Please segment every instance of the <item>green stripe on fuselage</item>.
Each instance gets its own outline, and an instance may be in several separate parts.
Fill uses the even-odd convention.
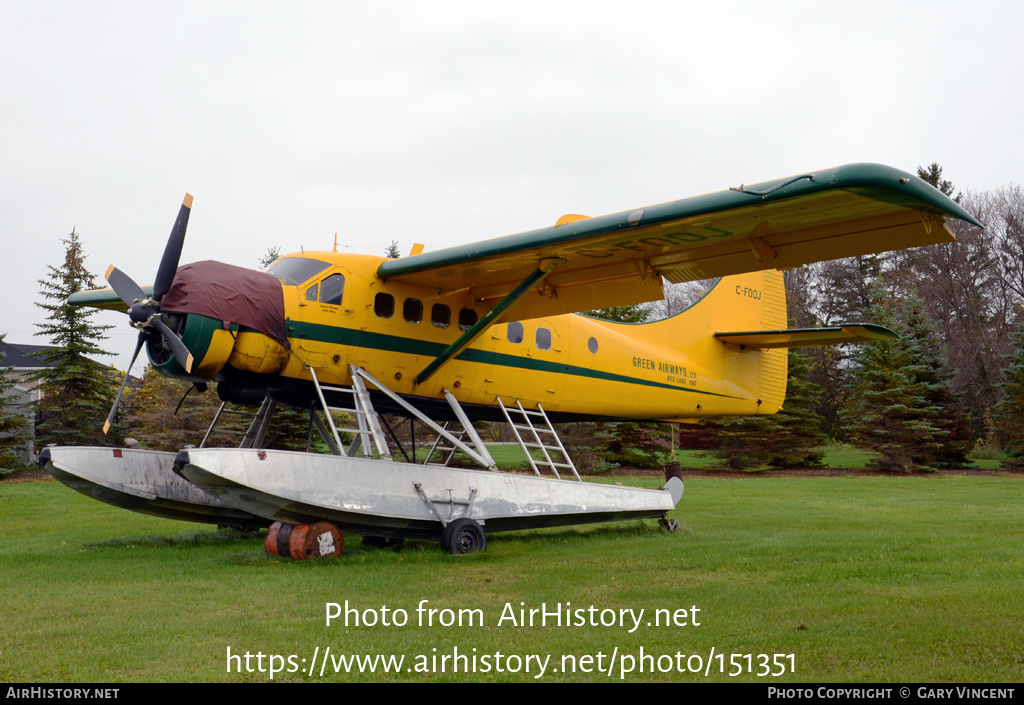
[[[438,357],[447,348],[445,344],[342,327],[295,321],[287,321],[288,337],[326,343],[432,357]],[[453,358],[461,361],[584,377],[726,398],[739,398],[728,395],[682,387],[670,384],[550,361],[540,360],[470,348]]]

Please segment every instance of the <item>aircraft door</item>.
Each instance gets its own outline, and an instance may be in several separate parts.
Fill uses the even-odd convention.
[[[531,406],[538,402],[547,410],[558,410],[560,394],[564,390],[569,361],[568,330],[561,330],[549,319],[532,319],[521,322],[512,322],[504,326],[496,326],[495,330],[505,329],[506,342],[510,344],[501,348],[513,354],[498,356],[492,372],[495,383],[489,386],[490,391],[508,402],[518,399]]]
[[[323,276],[306,284],[299,289],[300,310],[306,323],[307,335],[296,342],[300,355],[307,364],[314,365],[322,382],[344,383],[348,374],[348,366],[352,348],[345,344],[346,332],[352,325],[354,310],[346,304],[346,283],[351,275],[345,267],[335,267]]]

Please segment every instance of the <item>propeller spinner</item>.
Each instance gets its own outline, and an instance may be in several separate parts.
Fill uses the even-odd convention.
[[[187,372],[191,372],[193,358],[179,336],[172,331],[161,318],[160,301],[171,288],[180,258],[193,198],[190,194],[186,193],[166,245],[157,273],[151,298],[146,296],[142,288],[130,277],[112,265],[106,270],[105,277],[113,290],[128,307],[128,314],[132,325],[140,330],[136,347],[124,379],[103,428],[103,432],[107,433],[116,413],[131,370],[138,355],[147,339],[156,333],[160,335],[178,361]]]

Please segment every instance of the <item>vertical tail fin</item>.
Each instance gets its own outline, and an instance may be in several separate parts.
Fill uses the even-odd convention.
[[[711,413],[735,414],[774,413],[780,409],[785,399],[788,369],[788,355],[786,349],[743,349],[739,346],[723,344],[713,336],[720,331],[756,331],[785,329],[787,322],[786,299],[783,274],[780,270],[764,270],[721,278],[691,307],[671,318],[651,324],[654,335],[664,340],[671,340],[674,349],[684,349],[694,361],[700,361],[707,375],[721,380],[746,400],[740,403],[723,403],[722,409]]]

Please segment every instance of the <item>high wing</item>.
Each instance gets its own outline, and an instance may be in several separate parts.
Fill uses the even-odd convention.
[[[468,290],[478,302],[500,308],[493,318],[522,319],[645,302],[662,298],[662,278],[675,283],[767,269],[787,269],[813,262],[954,241],[943,217],[959,218],[980,227],[980,223],[954,201],[916,176],[879,164],[852,164],[764,183],[598,217],[564,216],[555,226],[383,262],[376,272],[380,277],[429,287],[445,293]]]

